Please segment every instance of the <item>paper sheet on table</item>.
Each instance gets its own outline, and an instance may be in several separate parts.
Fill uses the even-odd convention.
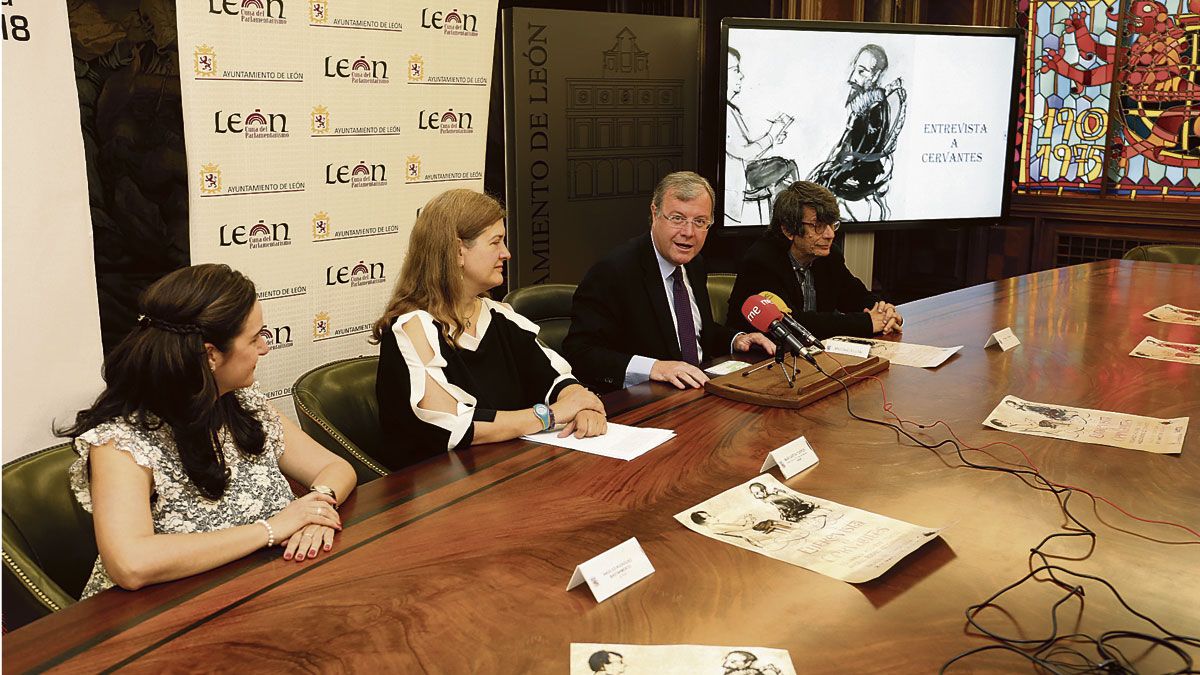
[[[1130,352],[1130,356],[1157,360],[1200,365],[1200,345],[1186,343],[1170,342],[1147,336]]]
[[[704,372],[713,377],[729,374],[750,366],[751,364],[746,362],[735,360],[730,360],[715,365],[705,369]]]
[[[1150,318],[1157,321],[1180,324],[1196,326],[1200,326],[1200,310],[1187,309],[1169,304],[1164,304],[1144,314],[1145,317]]]
[[[839,343],[847,343],[851,345],[869,345],[870,355],[887,359],[893,364],[915,367],[930,368],[938,367],[956,352],[962,349],[962,345],[951,347],[938,347],[909,343],[895,342],[865,338],[839,336],[821,341],[827,351],[834,353],[853,353],[848,349],[839,350]]]
[[[788,650],[746,646],[665,645],[620,644],[614,643],[571,643],[570,648],[570,675],[594,675],[599,672],[612,673],[667,675],[725,674],[730,675],[795,675],[795,670]],[[598,671],[590,665],[593,660],[602,667]]]
[[[605,435],[581,439],[570,436],[563,438],[558,437],[559,430],[554,430],[523,436],[527,440],[617,459],[632,460],[674,437],[675,431],[668,429],[645,428],[622,425],[609,422]]]
[[[1009,394],[988,416],[982,424],[991,428],[1023,434],[1062,439],[1162,454],[1180,454],[1187,431],[1188,417],[1163,419],[1120,413],[1026,401]]]
[[[879,576],[901,559],[938,535],[940,529],[923,527],[793,491],[768,474],[763,474],[675,515],[675,519],[692,531],[717,540],[850,583],[866,582]]]

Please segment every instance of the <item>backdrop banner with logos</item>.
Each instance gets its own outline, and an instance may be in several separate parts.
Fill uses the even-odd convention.
[[[4,110],[3,157],[3,460],[8,461],[61,441],[52,434],[52,425],[73,422],[75,412],[91,403],[101,391],[102,353],[94,260],[78,96],[74,73],[66,3],[37,0],[12,0],[4,5],[3,88]]]
[[[339,359],[378,353],[367,339],[397,279],[416,212],[433,196],[452,187],[482,190],[488,105],[497,2],[465,1],[443,6],[362,0],[211,0],[178,5],[180,61],[182,92],[189,181],[191,262],[224,262],[254,279],[263,306],[266,338],[272,352],[259,363],[257,378],[270,399],[287,398],[296,379],[310,368]],[[282,413],[294,415],[290,402],[276,401]]]

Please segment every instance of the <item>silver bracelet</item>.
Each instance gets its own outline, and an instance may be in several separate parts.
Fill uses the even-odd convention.
[[[254,522],[261,525],[266,528],[268,537],[267,542],[267,548],[273,547],[275,543],[275,535],[272,526],[264,519],[259,519]]]

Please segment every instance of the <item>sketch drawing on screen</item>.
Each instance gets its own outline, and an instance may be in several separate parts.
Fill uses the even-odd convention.
[[[725,182],[725,216],[735,222],[742,222],[746,204],[754,204],[757,209],[759,222],[769,222],[771,209],[777,194],[800,177],[796,161],[779,156],[765,157],[766,153],[786,139],[787,129],[795,119],[783,112],[777,113],[764,133],[753,132],[751,124],[761,128],[753,119],[748,122],[735,100],[740,92],[744,77],[741,71],[741,54],[736,48],[728,47],[729,58],[727,74],[728,90],[725,151],[727,156]]]
[[[859,49],[852,62],[848,79],[849,91],[845,105],[849,113],[844,130],[826,159],[812,170],[807,179],[825,186],[837,197],[844,221],[887,221],[891,213],[887,200],[893,169],[893,155],[906,118],[907,94],[901,78],[897,77],[885,85],[881,85],[888,68],[887,51],[875,44],[866,44]]]

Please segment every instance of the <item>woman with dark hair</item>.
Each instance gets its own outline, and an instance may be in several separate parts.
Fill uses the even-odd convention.
[[[502,303],[491,300],[486,292],[502,283],[504,264],[511,256],[505,244],[504,210],[491,196],[463,189],[446,191],[430,200],[417,216],[398,283],[382,317],[375,324],[372,339],[380,344],[377,391],[382,428],[393,438],[405,440],[404,447],[416,452],[380,460],[394,469],[449,450],[474,444],[502,441],[564,425],[561,435],[596,436],[607,431],[604,407],[598,397],[574,380],[566,360],[537,341],[538,326]]]
[[[82,596],[86,598],[115,584],[130,590],[207,571],[266,546],[286,543],[284,558],[299,561],[330,549],[340,522],[335,507],[355,487],[355,474],[350,465],[315,442],[272,407],[253,381],[256,363],[268,349],[259,333],[265,325],[252,281],[225,265],[207,264],[180,269],[155,282],[140,296],[138,325],[111,351],[104,363],[105,389],[91,407],[79,412],[73,425],[57,432],[73,438],[79,457],[70,469],[70,482],[78,500],[93,516],[99,555]],[[284,475],[313,490],[297,500]]]

